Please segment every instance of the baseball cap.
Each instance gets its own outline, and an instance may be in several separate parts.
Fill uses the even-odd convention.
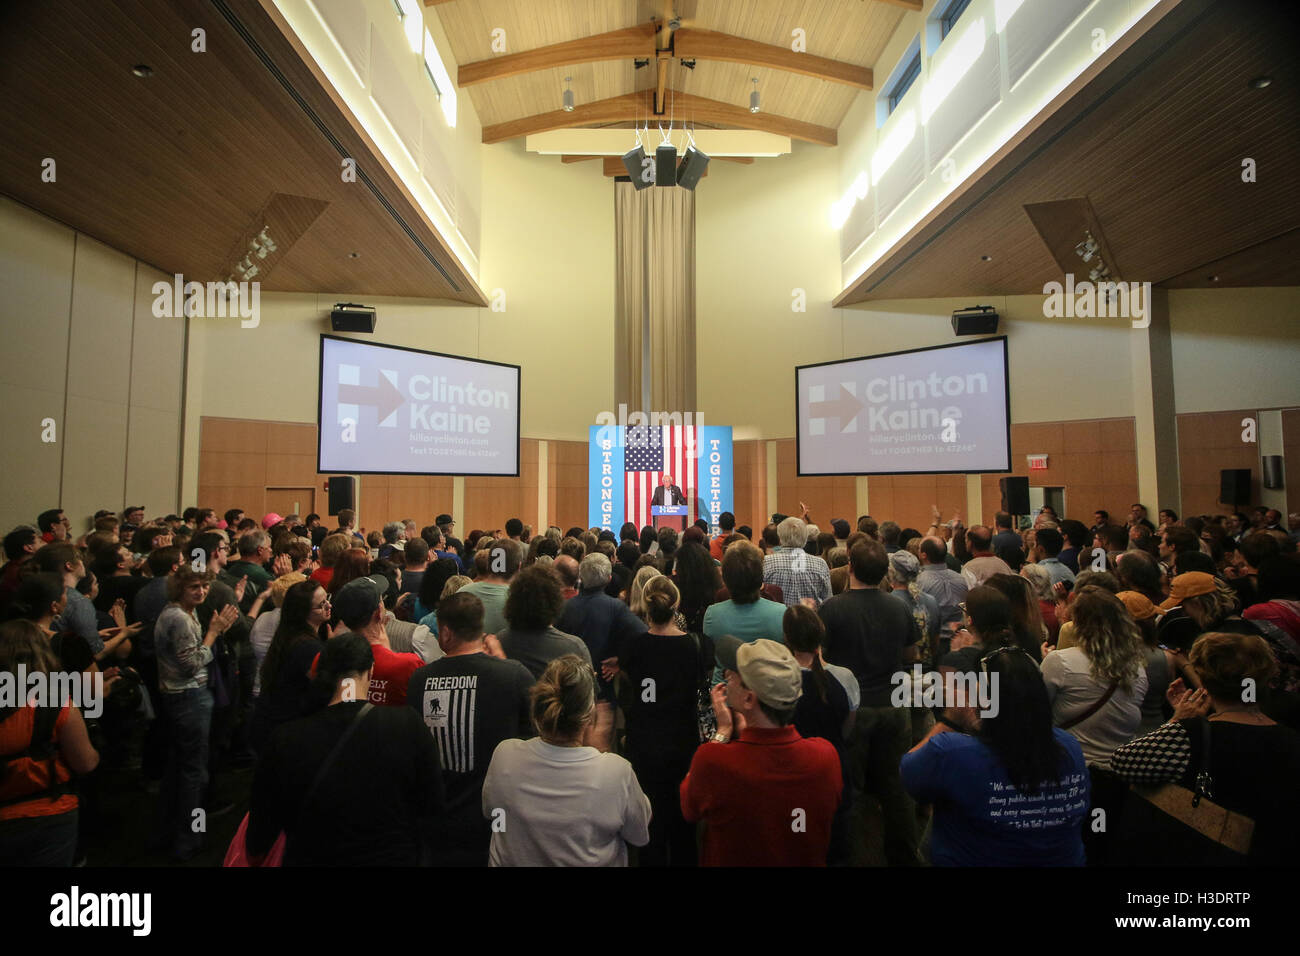
[[[448,514],[439,514],[434,521],[436,525],[441,526],[454,523],[454,519]]]
[[[278,514],[273,512],[265,515],[262,520],[262,526],[264,529],[268,529],[281,522],[284,519]]]
[[[802,677],[799,665],[785,644],[763,638],[749,643],[730,635],[723,635],[715,642],[715,656],[721,667],[737,672],[746,686],[765,704],[777,710],[788,710],[796,705],[802,690]]]
[[[356,578],[344,585],[335,595],[332,601],[333,608],[343,622],[351,629],[354,624],[364,624],[381,605],[383,597],[390,585],[387,579],[377,575]]]
[[[1117,596],[1124,604],[1134,619],[1139,621],[1149,619],[1158,613],[1156,606],[1145,596],[1137,591],[1120,591]]]
[[[1185,599],[1210,593],[1217,591],[1217,584],[1213,575],[1205,572],[1189,572],[1174,577],[1172,581],[1170,597],[1159,606],[1160,610],[1167,611],[1180,605]]]

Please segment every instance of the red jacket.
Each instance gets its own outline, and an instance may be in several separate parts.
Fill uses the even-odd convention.
[[[703,820],[706,824],[701,864],[712,866],[825,866],[830,842],[832,819],[840,803],[843,782],[840,760],[832,744],[821,738],[804,739],[792,725],[777,729],[746,728],[739,740],[726,744],[708,743],[697,748],[690,771],[679,788],[683,815],[688,822]]]

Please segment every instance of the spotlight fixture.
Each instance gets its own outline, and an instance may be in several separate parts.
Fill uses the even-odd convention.
[[[565,76],[566,87],[563,93],[563,110],[566,112],[573,112],[575,107],[574,102],[574,96],[573,92],[569,86],[571,82],[571,77]]]
[[[694,59],[683,59],[679,61],[681,66],[688,69],[695,70],[697,61]]]
[[[145,64],[138,64],[133,67],[131,71],[135,76],[143,78],[151,76],[153,72],[152,68]]]
[[[749,109],[751,113],[756,113],[760,112],[760,94],[757,87],[758,81],[756,77],[751,79],[755,87],[750,96]]]
[[[1273,79],[1269,76],[1259,76],[1250,80],[1248,84],[1251,88],[1258,89],[1263,89],[1271,85]]]
[[[637,59],[634,59],[634,66],[637,70],[648,66],[650,62],[650,58],[641,58]]]

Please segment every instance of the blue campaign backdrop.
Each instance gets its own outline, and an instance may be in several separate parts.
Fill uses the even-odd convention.
[[[628,518],[626,495],[627,481],[624,460],[627,427],[594,425],[589,427],[589,479],[588,484],[589,526],[616,531]],[[696,426],[696,443],[700,456],[695,464],[697,507],[710,523],[713,533],[717,533],[718,517],[723,511],[734,511],[733,456],[732,428],[728,426]]]

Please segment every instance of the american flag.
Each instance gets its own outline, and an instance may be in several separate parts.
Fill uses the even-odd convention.
[[[697,460],[696,425],[684,426],[660,426],[628,427],[625,442],[626,521],[634,522],[638,528],[652,524],[650,512],[652,496],[663,474],[667,473],[682,491],[690,508],[687,525],[696,520]]]

